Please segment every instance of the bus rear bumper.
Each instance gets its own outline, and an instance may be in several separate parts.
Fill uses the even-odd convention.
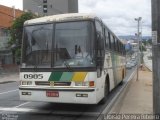
[[[33,101],[42,101],[46,102],[61,103],[65,103],[82,104],[96,104],[100,101],[97,101],[96,96],[96,92],[95,88],[38,88],[32,87],[34,88],[28,87],[19,87],[19,90],[20,100]],[[55,92],[59,95],[52,97],[54,96],[48,96],[47,93],[50,92]]]

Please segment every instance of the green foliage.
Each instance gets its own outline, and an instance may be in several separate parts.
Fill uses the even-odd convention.
[[[145,47],[147,45],[147,41],[145,40],[142,41],[144,45]]]
[[[11,36],[9,41],[8,43],[10,47],[13,47],[14,45],[14,48],[12,48],[13,53],[16,53],[13,55],[17,58],[15,59],[19,59],[21,55],[21,49],[22,39],[23,29],[23,25],[26,20],[28,20],[38,17],[30,12],[26,12],[24,13],[19,17],[14,20],[12,25],[10,29],[10,36]]]
[[[152,45],[152,39],[148,39],[150,40],[143,40],[143,43],[146,47],[148,45]]]
[[[149,39],[148,42],[149,45],[152,45],[152,39]]]
[[[140,51],[146,51],[146,48],[143,44],[142,47],[140,45]]]
[[[21,49],[19,48],[17,48],[15,52],[15,57],[18,58],[19,58],[19,57],[21,54]]]

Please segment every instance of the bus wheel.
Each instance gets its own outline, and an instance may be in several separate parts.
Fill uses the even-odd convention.
[[[122,75],[122,82],[121,80],[120,85],[123,85],[123,81],[125,77],[125,73],[123,68]]]
[[[100,102],[100,104],[104,104],[106,101],[107,97],[109,93],[109,76],[108,74],[105,81],[104,90],[104,97]]]

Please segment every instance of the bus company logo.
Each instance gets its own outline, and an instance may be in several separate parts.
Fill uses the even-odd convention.
[[[50,84],[50,86],[54,86],[54,81],[51,81]]]

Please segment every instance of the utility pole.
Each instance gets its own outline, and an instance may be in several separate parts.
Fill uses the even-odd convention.
[[[143,36],[142,31],[143,23],[145,22],[141,22],[141,26],[140,39],[140,44],[141,50],[140,59],[140,63],[143,64],[143,43],[142,40],[143,42],[143,38],[142,34]]]
[[[12,6],[13,10],[13,20],[15,20],[16,15],[15,6]]]
[[[152,12],[152,44],[153,60],[153,113],[157,115],[160,115],[160,0],[151,0]]]
[[[139,48],[140,44],[139,45],[140,37],[140,22],[142,19],[142,17],[138,17],[140,18],[135,18],[135,22],[136,20],[138,22],[137,31],[137,37],[138,49],[137,53],[138,52],[137,58],[138,56],[138,60],[136,61],[138,61],[137,66],[137,82],[139,78],[139,68],[140,54]]]

